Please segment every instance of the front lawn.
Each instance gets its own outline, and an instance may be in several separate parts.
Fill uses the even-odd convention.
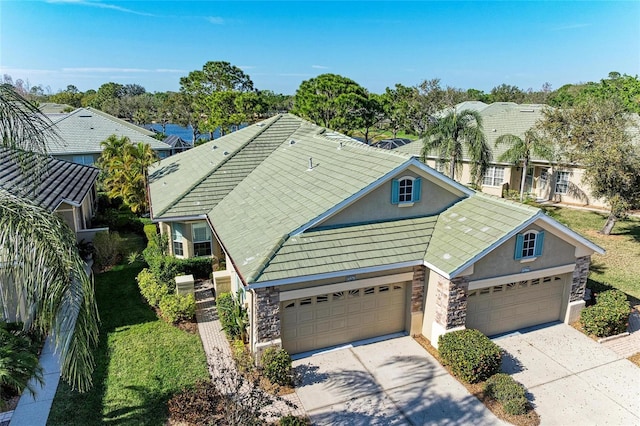
[[[138,262],[132,265],[117,265],[111,270],[95,276],[96,295],[101,319],[99,346],[96,351],[96,370],[93,377],[95,387],[86,394],[78,394],[61,382],[54,400],[48,423],[52,425],[95,425],[109,423],[124,425],[164,425],[168,417],[167,402],[174,393],[200,380],[209,380],[205,355],[199,336],[185,332],[162,321],[140,296],[135,278],[143,267],[143,263]]]
[[[633,305],[640,305],[640,218],[633,217],[617,222],[611,235],[607,236],[598,233],[606,221],[608,214],[604,213],[551,206],[543,206],[544,210],[557,220],[583,235],[606,250],[606,255],[592,255],[591,273],[589,279],[591,287],[605,284],[620,290],[631,296]]]

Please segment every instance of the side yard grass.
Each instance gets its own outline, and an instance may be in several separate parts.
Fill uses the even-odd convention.
[[[140,261],[130,265],[126,264],[117,265],[109,271],[96,275],[95,280],[96,294],[101,321],[99,346],[96,351],[96,366],[93,389],[84,395],[75,392],[62,382],[56,394],[48,421],[48,425],[95,425],[109,423],[124,425],[164,425],[168,417],[167,402],[174,393],[201,380],[209,380],[205,354],[199,336],[185,332],[157,318],[156,314],[141,298],[135,278],[144,266]]]
[[[608,286],[622,291],[630,297],[632,305],[636,306],[640,304],[640,218],[634,217],[619,221],[615,226],[611,235],[607,236],[598,233],[606,221],[607,214],[598,212],[550,206],[540,206],[557,220],[583,235],[606,250],[606,255],[595,254],[592,258],[591,272],[588,286],[602,292]]]

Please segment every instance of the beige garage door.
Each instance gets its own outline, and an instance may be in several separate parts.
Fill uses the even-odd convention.
[[[466,327],[478,329],[487,335],[492,335],[557,320],[559,320],[562,306],[565,276],[553,276],[501,285],[469,292],[467,310]]]
[[[397,283],[337,292],[283,302],[281,304],[281,320],[283,347],[292,354],[392,333],[404,330],[406,283]]]

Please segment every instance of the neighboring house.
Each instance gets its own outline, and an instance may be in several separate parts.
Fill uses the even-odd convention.
[[[522,166],[497,160],[509,147],[505,143],[495,148],[495,142],[500,135],[513,134],[524,139],[524,133],[533,127],[537,121],[543,118],[542,112],[546,105],[534,104],[517,104],[509,102],[495,103],[488,105],[478,101],[456,104],[456,111],[470,109],[478,112],[482,117],[484,133],[488,144],[493,153],[493,162],[481,181],[482,191],[493,195],[502,196],[507,189],[519,192],[522,173]],[[552,164],[546,159],[533,156],[526,175],[525,192],[532,193],[538,200],[550,200],[564,203],[605,207],[606,201],[592,197],[588,186],[582,182],[584,169],[575,164],[568,164],[560,158]],[[465,160],[460,175],[456,174],[456,180],[464,184],[470,184],[472,180],[470,172],[470,163],[464,151]],[[399,151],[420,156],[423,144],[422,139],[397,148]],[[448,166],[440,161],[439,157],[435,154],[427,156],[427,164],[444,173],[448,173]]]
[[[292,354],[394,333],[424,334],[436,346],[440,334],[467,327],[492,335],[552,321],[574,322],[584,304],[583,298],[592,253],[604,253],[601,248],[546,215],[541,210],[474,191],[442,175],[410,155],[367,146],[345,136],[284,113],[166,159],[150,170],[151,217],[169,239],[171,252],[178,257],[224,255],[234,294],[247,305],[250,319],[250,348],[257,356],[267,347],[282,346]]]
[[[21,165],[15,161],[16,157],[20,152],[0,147],[0,188],[18,196],[26,198],[38,205],[59,215],[76,234],[78,240],[92,241],[94,233],[105,229],[91,229],[91,220],[94,214],[96,202],[96,183],[99,172],[97,168],[78,164],[38,154],[32,154],[25,164]],[[37,178],[38,174],[32,171],[37,168],[41,168],[39,182]]]
[[[126,136],[134,143],[142,142],[151,146],[153,150],[157,152],[160,158],[164,158],[170,155],[172,149],[169,145],[154,138],[154,132],[143,128],[93,108],[88,107],[78,109],[62,116],[54,115],[50,117],[55,126],[60,139],[49,140],[47,146],[47,152],[57,158],[85,165],[93,165],[101,155],[102,149],[101,143],[113,135],[120,137]]]

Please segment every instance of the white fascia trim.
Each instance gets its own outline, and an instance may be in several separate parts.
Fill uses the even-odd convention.
[[[423,264],[423,260],[418,260],[416,261],[412,261],[387,265],[383,265],[359,269],[343,270],[335,272],[320,274],[295,277],[250,284],[245,290],[249,290],[293,284],[319,280],[338,278],[350,275],[354,275],[379,272],[408,267],[419,266]]]
[[[451,275],[445,272],[428,262],[424,261],[423,264],[425,267],[435,272],[444,278],[449,279],[451,279]]]
[[[54,211],[58,209],[62,203],[66,203],[74,207],[78,208],[82,205],[67,199],[61,199],[57,205],[51,210]]]
[[[428,166],[420,161],[417,157],[413,156],[410,161],[412,165],[419,168],[426,173],[433,177],[437,180],[440,180],[457,189],[467,196],[473,195],[476,192],[443,174]]]
[[[363,196],[374,190],[383,184],[392,177],[408,167],[412,163],[412,159],[410,159],[399,166],[388,172],[384,175],[362,189],[355,194],[339,203],[315,218],[299,227],[289,234],[291,236],[295,236],[304,232],[308,229],[325,220],[341,210],[345,208]]]
[[[455,278],[462,272],[485,256],[499,246],[511,238],[519,232],[524,228],[530,225],[538,219],[545,214],[540,211],[535,215],[516,228],[511,231],[484,250],[455,270],[450,274],[451,278]]]
[[[566,265],[521,273],[512,274],[478,280],[470,281],[468,288],[470,291],[517,281],[526,281],[537,278],[568,273],[574,271],[576,266],[574,263]]]
[[[181,216],[162,218],[156,218],[152,219],[153,224],[154,223],[167,222],[180,222],[194,220],[206,220],[208,215],[204,214],[203,215],[189,216]]]
[[[567,235],[581,244],[591,249],[595,252],[602,255],[606,252],[603,248],[585,238],[571,229],[560,223],[544,213],[539,219],[540,219],[554,229]]]
[[[322,285],[300,289],[285,291],[280,292],[280,301],[286,301],[342,291],[348,291],[364,287],[384,285],[399,283],[413,280],[413,272],[406,272],[408,273],[396,274],[338,283]]]

